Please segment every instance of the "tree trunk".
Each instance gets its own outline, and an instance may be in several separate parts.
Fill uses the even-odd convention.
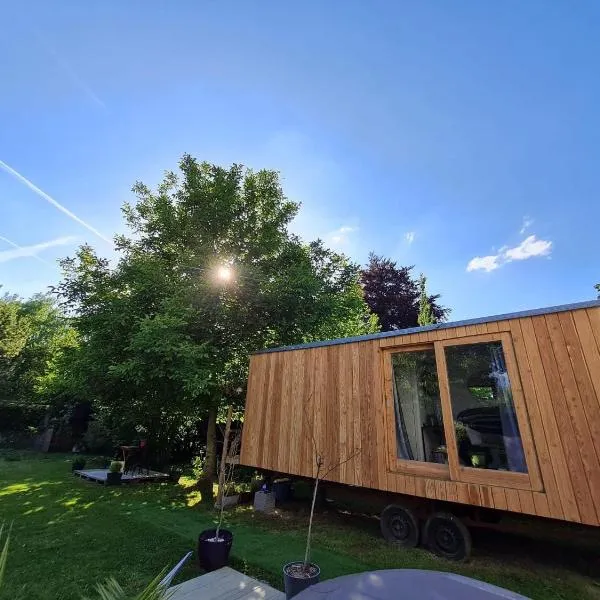
[[[204,474],[204,479],[214,482],[216,478],[216,457],[217,451],[216,447],[217,437],[216,426],[217,412],[216,408],[209,410],[208,417],[207,433],[206,452]]]

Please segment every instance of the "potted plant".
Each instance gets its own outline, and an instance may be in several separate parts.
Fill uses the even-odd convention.
[[[229,531],[222,528],[225,504],[225,492],[233,477],[234,462],[228,464],[227,457],[235,455],[239,449],[240,439],[239,434],[235,437],[228,451],[228,447],[232,413],[233,408],[229,407],[220,468],[218,493],[216,506],[219,510],[218,524],[216,528],[202,531],[198,539],[198,558],[200,567],[207,571],[214,571],[227,565],[230,551],[233,541],[233,534]]]
[[[485,452],[481,451],[473,451],[470,456],[471,460],[471,465],[476,468],[487,468],[487,456]]]
[[[84,469],[86,462],[85,458],[81,457],[82,456],[78,456],[72,460],[71,466],[71,470],[73,471],[80,470]]]
[[[315,563],[311,562],[310,557],[312,527],[319,482],[335,469],[354,458],[360,453],[359,449],[345,459],[333,464],[326,465],[324,457],[318,449],[314,436],[312,440],[316,468],[309,520],[304,559],[300,561],[289,562],[283,566],[284,585],[286,600],[289,600],[302,591],[310,586],[319,582],[320,576],[320,567]]]
[[[112,461],[109,466],[109,469],[106,475],[106,485],[120,485],[122,478],[122,474],[124,463],[121,461]]]

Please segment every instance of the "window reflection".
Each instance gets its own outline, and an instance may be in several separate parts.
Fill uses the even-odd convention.
[[[523,448],[508,374],[502,344],[498,342],[447,346],[445,349],[453,414],[460,464],[464,466],[519,472],[527,472]]]

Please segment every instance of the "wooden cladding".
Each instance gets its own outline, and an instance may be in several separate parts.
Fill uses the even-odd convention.
[[[600,525],[600,307],[593,307],[367,340],[253,355],[251,359],[241,457],[242,464],[301,476],[314,477],[314,446],[329,464],[337,464],[358,451],[357,455],[329,473],[328,480],[393,492],[561,519],[593,525]],[[390,410],[392,374],[389,364],[389,352],[426,346],[435,348],[442,403],[449,402],[443,350],[444,346],[475,341],[502,340],[527,464],[527,474],[467,468],[451,460],[449,466],[419,462],[406,465],[395,463],[395,429]],[[449,421],[450,407],[444,406],[444,427],[449,459],[456,445],[453,426]]]

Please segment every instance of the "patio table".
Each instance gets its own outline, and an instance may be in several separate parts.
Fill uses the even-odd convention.
[[[526,597],[496,586],[455,574],[435,571],[408,569],[395,569],[369,572],[339,577],[313,585],[296,596],[294,600],[528,600]]]

